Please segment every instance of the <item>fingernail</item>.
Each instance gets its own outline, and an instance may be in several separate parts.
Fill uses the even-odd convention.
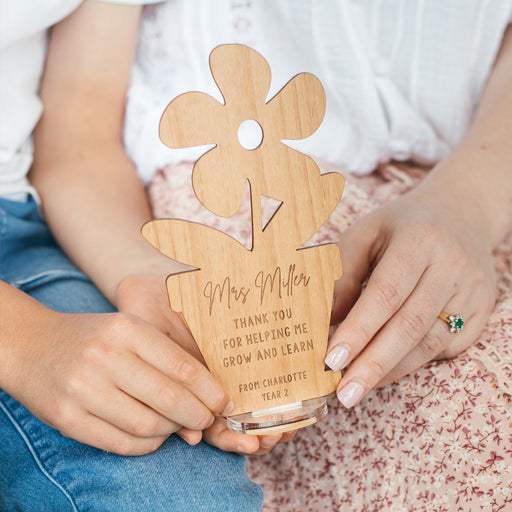
[[[262,448],[267,449],[273,447],[278,441],[278,439],[274,438],[269,438],[265,437],[261,440],[261,444]]]
[[[328,353],[325,359],[325,364],[330,368],[335,371],[341,370],[345,365],[349,358],[350,354],[348,347],[345,345],[337,345]]]
[[[228,416],[234,409],[234,405],[233,401],[230,401],[222,412],[221,415],[224,416]]]
[[[178,432],[177,435],[178,435],[188,444],[192,446],[198,444],[199,440],[193,439],[189,434],[185,434]]]
[[[348,409],[352,407],[357,404],[364,394],[365,389],[363,385],[358,382],[351,381],[345,386],[337,393],[338,400]]]

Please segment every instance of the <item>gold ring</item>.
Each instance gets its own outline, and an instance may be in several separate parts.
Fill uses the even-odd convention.
[[[462,315],[458,314],[449,314],[442,310],[438,317],[439,318],[448,324],[450,328],[450,332],[457,333],[462,331],[464,326],[464,321]]]

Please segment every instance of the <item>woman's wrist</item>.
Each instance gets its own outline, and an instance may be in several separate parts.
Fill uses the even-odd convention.
[[[512,230],[512,154],[510,150],[510,142],[512,138],[512,89],[510,85],[512,78],[512,26],[509,26],[504,36],[501,47],[492,72],[483,92],[470,129],[465,137],[451,155],[435,167],[420,186],[420,190],[429,194],[433,194],[451,208],[456,210],[462,221],[465,216],[475,224],[474,228],[483,240],[488,239],[492,249]]]
[[[512,231],[512,165],[508,166],[507,161],[508,157],[501,158],[495,153],[489,156],[485,148],[471,146],[467,140],[453,152],[449,157],[434,168],[416,190],[419,194],[430,196],[434,200],[445,206],[462,223],[469,224],[472,231],[480,237],[482,243],[487,242],[491,250],[507,236]]]

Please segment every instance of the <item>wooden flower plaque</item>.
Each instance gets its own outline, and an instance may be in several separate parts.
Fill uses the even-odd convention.
[[[192,177],[195,194],[205,207],[217,215],[230,217],[239,210],[246,182],[250,185],[252,216],[252,245],[251,249],[219,230],[186,220],[162,219],[149,222],[142,227],[143,236],[162,253],[195,269],[167,277],[167,288],[172,309],[183,314],[210,370],[230,393],[236,408],[227,420],[231,430],[257,434],[293,430],[315,422],[326,414],[326,396],[334,392],[341,374],[325,369],[324,360],[326,352],[334,282],[342,273],[339,251],[335,244],[302,247],[329,217],[341,197],[344,181],[339,173],[322,174],[313,159],[281,143],[282,139],[303,139],[317,130],[325,113],[325,93],[319,80],[312,74],[302,73],[294,77],[267,103],[271,77],[269,65],[259,53],[242,45],[221,45],[210,54],[210,69],[224,99],[224,104],[201,92],[189,92],[176,97],[164,111],[160,124],[160,138],[168,146],[174,148],[216,144],[195,163]],[[270,220],[263,225],[261,211],[261,195],[281,202]],[[245,142],[238,136],[249,126],[253,139]]]

